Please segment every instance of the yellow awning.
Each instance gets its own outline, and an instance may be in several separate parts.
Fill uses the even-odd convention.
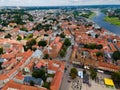
[[[110,86],[114,86],[113,80],[108,78],[104,78],[104,80],[105,84]]]

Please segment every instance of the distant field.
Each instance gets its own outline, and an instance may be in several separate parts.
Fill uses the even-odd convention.
[[[97,14],[93,12],[89,17],[89,19],[91,19]]]
[[[116,17],[107,17],[107,16],[103,19],[106,21],[114,25],[120,26],[120,20]]]

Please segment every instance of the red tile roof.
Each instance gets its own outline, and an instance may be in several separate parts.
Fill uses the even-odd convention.
[[[60,88],[61,83],[62,79],[64,73],[65,63],[63,62],[58,70],[55,75],[51,83],[50,90],[59,90]]]
[[[120,67],[112,64],[103,62],[99,62],[98,64],[98,68],[105,69],[103,70],[115,71],[119,71],[120,69]]]
[[[48,90],[45,88],[41,87],[39,88],[37,87],[24,85],[13,82],[15,81],[10,80],[2,89],[3,90],[7,90],[9,88],[21,90]]]

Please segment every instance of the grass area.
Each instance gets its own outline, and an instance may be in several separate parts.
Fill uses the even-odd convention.
[[[107,17],[107,16],[103,19],[106,21],[114,25],[120,26],[120,20],[116,17]]]
[[[48,77],[54,77],[55,74],[48,74]]]
[[[46,89],[50,89],[50,84],[52,83],[48,82],[44,82],[43,87],[48,88]]]
[[[93,12],[92,13],[89,17],[89,19],[91,19],[97,14]]]

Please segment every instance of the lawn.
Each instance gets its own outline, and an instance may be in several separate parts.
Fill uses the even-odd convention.
[[[116,17],[107,17],[107,16],[103,19],[106,21],[114,25],[120,26],[120,20]]]
[[[92,13],[89,17],[89,19],[91,19],[97,14],[93,12]]]

